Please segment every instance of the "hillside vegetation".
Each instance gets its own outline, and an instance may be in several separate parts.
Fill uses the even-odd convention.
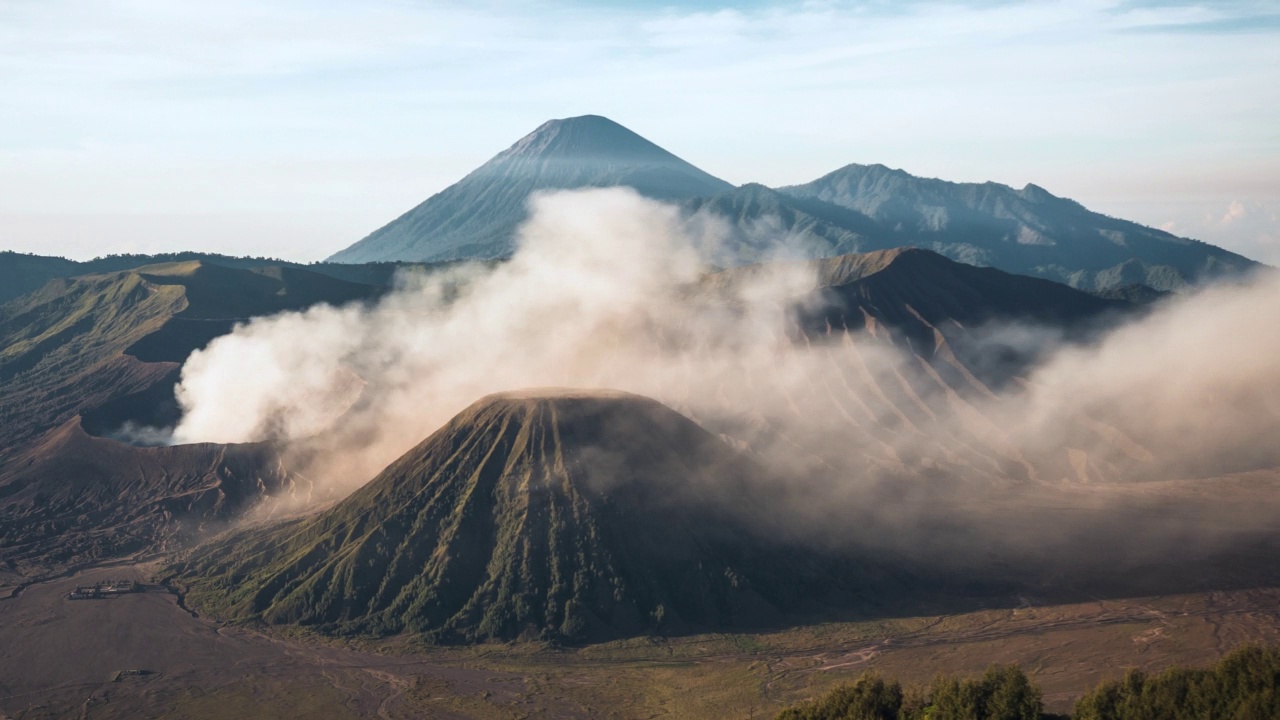
[[[745,626],[778,620],[784,613],[856,583],[821,556],[789,546],[736,513],[765,518],[768,511],[747,491],[757,470],[716,437],[656,401],[622,393],[552,392],[493,395],[473,405],[336,507],[310,519],[271,529],[238,534],[196,550],[174,569],[194,604],[221,617],[307,625],[338,633],[417,633],[444,641],[527,638],[576,641],[653,633],[678,633],[691,628]],[[718,492],[737,498],[733,507],[713,499]]]
[[[383,291],[376,287],[349,283],[295,268],[235,269],[193,261],[149,266],[132,270],[51,281],[37,291],[0,306],[0,447],[12,452],[24,440],[113,401],[139,394],[163,382],[171,388],[178,366],[192,352],[248,318],[308,307],[320,302],[336,304],[374,298]]]
[[[1280,649],[1244,645],[1210,668],[1173,667],[1154,676],[1132,669],[1122,679],[1105,682],[1079,699],[1071,716],[1044,715],[1040,689],[1016,666],[991,666],[980,678],[937,677],[928,688],[905,688],[899,683],[870,673],[821,697],[780,711],[775,720],[1035,720],[1053,718],[1076,720],[1273,720],[1280,717]]]
[[[181,363],[195,350],[249,318],[326,302],[337,304],[376,297],[383,290],[290,268],[235,269],[192,261],[51,281],[39,290],[0,306],[0,562],[19,572],[36,574],[89,561],[167,547],[212,523],[228,521],[263,497],[307,491],[268,447],[201,444],[169,448],[147,448],[91,437],[86,432],[148,444],[163,444],[163,438],[141,438],[137,428],[158,436],[179,417],[174,391]]]
[[[1265,720],[1280,718],[1280,648],[1246,646],[1235,651],[1210,668],[1174,667],[1153,676],[1136,670],[1128,672],[1123,679],[1102,684],[1077,702],[1073,720],[1198,720],[1202,719]]]

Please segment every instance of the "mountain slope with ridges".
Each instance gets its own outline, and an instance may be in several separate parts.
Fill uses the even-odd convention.
[[[339,632],[420,632],[445,640],[511,639],[516,637],[579,640],[770,622],[849,584],[836,565],[769,535],[767,501],[750,493],[758,470],[714,436],[658,402],[626,393],[552,390],[501,394],[481,399],[329,512],[282,527],[243,534],[197,550],[178,569],[192,601],[222,617],[257,617],[271,623],[301,623]],[[715,498],[734,497],[732,505]]]
[[[248,318],[308,307],[321,301],[336,304],[376,298],[384,289],[342,281],[295,268],[235,269],[193,261],[149,266],[133,270],[49,281],[42,289],[0,306],[0,448],[10,452],[23,440],[119,399],[146,391],[158,383],[175,381],[177,368],[189,354]]]
[[[818,351],[798,382],[781,383],[770,376],[773,370],[733,380],[751,392],[725,387],[725,393],[739,399],[739,416],[717,424],[697,415],[697,420],[748,445],[795,447],[795,457],[811,457],[851,475],[881,472],[893,477],[934,477],[943,488],[957,481],[976,480],[980,485],[1036,483],[1076,477],[1069,460],[1071,447],[1101,447],[1095,436],[1119,431],[1096,424],[1078,423],[1077,433],[1052,453],[1023,454],[1000,413],[1004,393],[1015,394],[1029,368],[1064,341],[1087,341],[1143,309],[1125,301],[1104,299],[1051,281],[961,264],[926,249],[898,249],[789,263],[813,279],[811,289],[798,293],[788,308],[794,343]],[[767,264],[733,268],[703,277],[698,298],[732,298],[777,270]],[[784,424],[762,421],[776,407],[820,407],[834,412],[797,415]],[[1119,477],[1125,458],[1092,456],[1093,477]]]
[[[875,326],[901,334],[911,352],[930,358],[938,345],[937,332],[959,337],[965,329],[976,329],[993,322],[1038,324],[1065,330],[1103,321],[1107,316],[1132,311],[1133,305],[1120,299],[1102,298],[1053,281],[957,262],[935,252],[919,248],[905,247],[810,260],[791,261],[814,277],[814,290],[809,297],[797,298],[796,322],[805,334],[863,330]],[[705,290],[722,294],[773,270],[769,264],[735,267],[704,277],[701,284]]]
[[[535,191],[616,186],[627,186],[650,198],[672,201],[719,193],[733,186],[708,174],[607,118],[588,115],[549,121],[459,181],[358,242],[329,258],[329,262],[362,263],[378,261],[435,261],[502,258],[512,253],[514,230],[527,216],[526,202]]]
[[[722,245],[707,253],[705,259],[714,264],[724,267],[784,258],[819,258],[863,252],[897,246],[894,233],[887,233],[873,220],[859,213],[821,200],[789,196],[759,184],[751,183],[712,196],[692,199],[681,204],[682,209],[690,215],[705,214],[727,221],[728,234]]]
[[[260,500],[308,497],[313,490],[306,480],[287,469],[277,452],[265,444],[222,445],[206,443],[166,447],[139,447],[88,435],[74,418],[0,464],[0,560],[11,568],[30,575],[131,554],[172,550],[200,536],[202,531],[226,525]]]
[[[247,318],[308,307],[319,302],[338,304],[375,298],[383,289],[343,281],[295,268],[235,269],[192,261],[51,281],[36,291],[0,306],[0,561],[33,573],[165,545],[171,538],[190,537],[209,522],[228,521],[260,498],[292,492],[297,478],[285,469],[273,449],[259,446],[190,445],[170,448],[137,447],[108,437],[153,444],[179,416],[174,391],[181,364],[189,354]]]
[[[1177,290],[1186,285],[1251,270],[1259,265],[1244,257],[1212,245],[1096,213],[1071,200],[1058,197],[1033,184],[1019,190],[996,183],[957,183],[919,177],[880,165],[851,164],[811,182],[778,189],[784,194],[832,203],[867,216],[898,236],[899,242],[932,249],[965,263],[995,267],[1009,272],[1039,276],[1088,290],[1139,283],[1161,290]]]

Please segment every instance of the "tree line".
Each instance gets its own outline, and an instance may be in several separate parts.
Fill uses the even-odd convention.
[[[1275,720],[1280,718],[1280,649],[1253,645],[1240,647],[1210,668],[1173,667],[1154,675],[1131,669],[1122,679],[1103,682],[1078,700],[1071,715],[1045,714],[1040,688],[1016,665],[993,665],[977,678],[937,677],[928,687],[905,687],[871,672],[818,698],[780,711],[775,720]]]

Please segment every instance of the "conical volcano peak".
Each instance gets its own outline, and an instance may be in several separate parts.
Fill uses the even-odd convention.
[[[610,389],[554,387],[537,387],[493,393],[477,401],[476,405],[497,404],[508,402],[529,401],[533,400],[554,401],[564,399],[575,399],[598,400],[603,402],[614,401],[632,401],[655,402],[647,398],[623,391]]]
[[[698,457],[709,466],[733,462],[733,457],[705,430],[691,420],[654,399],[621,391],[602,389],[533,388],[491,394],[478,400],[454,418],[442,432],[471,432],[478,428],[506,428],[513,438],[523,435],[553,437],[557,455],[568,458],[604,452],[626,461],[624,466],[633,470],[648,465],[654,453],[669,452]],[[629,470],[616,472],[610,482],[637,480]],[[429,438],[421,447],[432,445]],[[513,447],[526,447],[517,441]]]
[[[841,584],[822,557],[778,541],[776,532],[761,532],[758,526],[775,507],[752,480],[760,471],[714,435],[655,400],[620,392],[543,389],[483,397],[339,505],[300,523],[252,532],[233,545],[210,547],[195,554],[185,569],[196,596],[219,614],[358,631],[427,633],[446,640],[512,639],[522,637],[580,640],[768,622]]]
[[[596,115],[583,116],[549,120],[456,183],[330,259],[339,262],[364,262],[394,260],[433,261],[506,257],[514,250],[514,231],[526,218],[528,197],[541,191],[623,186],[657,200],[676,201],[721,193],[733,186],[703,171],[612,120]]]
[[[667,161],[678,160],[674,155],[623,126],[607,118],[595,114],[547,121],[497,157],[536,157],[541,158],[562,157],[583,159],[602,158],[630,158],[636,160]]]
[[[580,172],[585,169],[597,172],[621,171],[630,173],[646,168],[661,168],[682,173],[701,173],[676,156],[620,124],[597,114],[547,121],[482,167],[509,173],[514,168],[531,164],[569,166]]]

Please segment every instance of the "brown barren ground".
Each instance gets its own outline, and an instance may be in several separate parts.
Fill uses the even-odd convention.
[[[520,718],[759,718],[870,669],[911,682],[925,682],[937,672],[977,672],[991,662],[1018,662],[1042,684],[1049,709],[1065,711],[1083,690],[1130,667],[1157,669],[1172,663],[1207,663],[1243,642],[1280,642],[1280,587],[995,610],[878,622],[822,624],[769,633],[633,640],[565,650],[529,644],[437,648],[417,646],[411,639],[346,643],[216,624],[192,615],[164,588],[102,600],[68,601],[64,597],[74,586],[111,578],[149,580],[153,565],[129,565],[98,569],[28,587],[0,604],[0,717],[27,718],[245,717]],[[117,677],[121,670],[144,670],[148,674]]]

